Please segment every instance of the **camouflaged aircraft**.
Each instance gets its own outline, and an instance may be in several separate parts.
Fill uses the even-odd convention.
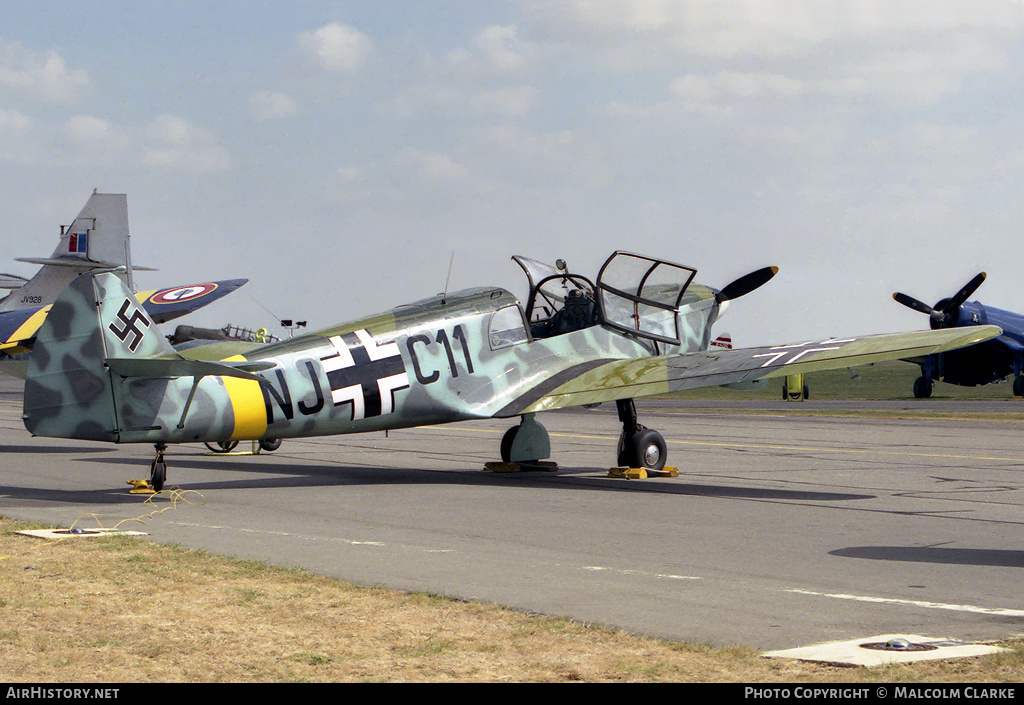
[[[158,491],[166,480],[166,444],[260,440],[364,432],[478,419],[521,418],[500,441],[503,462],[527,467],[550,457],[550,440],[535,415],[555,408],[616,402],[622,426],[617,462],[622,467],[663,469],[668,453],[662,435],[639,424],[633,399],[713,385],[725,385],[934,353],[977,343],[1000,334],[998,327],[912,332],[744,349],[710,349],[712,325],[732,301],[766,283],[778,271],[773,267],[751,272],[719,290],[693,282],[694,268],[620,251],[606,260],[595,281],[570,272],[560,260],[555,269],[521,257],[512,258],[526,271],[530,292],[525,306],[503,288],[477,288],[436,297],[217,360],[184,359],[170,347],[122,280],[112,272],[78,277],[58,299],[38,334],[25,385],[23,420],[33,435],[128,443],[153,443],[157,452],[150,467],[151,486]]]
[[[132,266],[125,194],[104,194],[94,192],[70,226],[62,226],[60,241],[49,258],[20,258],[15,260],[40,265],[40,269],[29,279],[13,274],[0,274],[0,288],[13,290],[0,300],[0,372],[23,378],[37,330],[47,315],[51,304],[70,282],[84,272],[122,267],[129,288],[134,290],[133,271],[148,269]],[[180,317],[225,296],[246,283],[247,279],[233,279],[139,292],[137,296],[151,320],[161,323]]]

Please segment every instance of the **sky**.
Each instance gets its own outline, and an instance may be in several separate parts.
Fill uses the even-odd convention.
[[[250,284],[187,319],[193,325],[270,327],[285,317],[321,328],[440,293],[475,286],[501,286],[525,297],[525,279],[510,256],[566,260],[573,271],[594,278],[605,258],[620,249],[695,267],[698,282],[717,287],[766,264],[781,268],[774,281],[734,303],[716,327],[740,347],[926,328],[928,320],[891,300],[899,290],[933,305],[983,270],[989,276],[974,298],[995,306],[1024,312],[1020,273],[1024,258],[1024,3],[1020,0],[406,0],[296,1],[0,0],[0,270],[25,275],[35,270],[13,258],[48,255],[92,191],[127,194],[134,263],[158,269],[135,276],[141,289],[245,276]]]

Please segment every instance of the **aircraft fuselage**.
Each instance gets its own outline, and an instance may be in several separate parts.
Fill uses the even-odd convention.
[[[567,374],[575,374],[615,359],[631,359],[654,354],[651,344],[599,325],[540,340],[531,339],[517,298],[501,288],[470,290],[423,301],[377,315],[269,345],[245,357],[246,362],[274,365],[258,373],[266,382],[221,377],[204,377],[192,392],[192,379],[127,379],[113,383],[120,413],[117,442],[179,442],[290,437],[355,433],[517,414],[525,391],[533,390],[538,397]],[[690,317],[702,329],[708,319],[707,312]],[[183,422],[170,428],[162,420],[183,417]],[[701,341],[707,336],[695,330],[694,338]],[[193,402],[184,414],[190,394]]]

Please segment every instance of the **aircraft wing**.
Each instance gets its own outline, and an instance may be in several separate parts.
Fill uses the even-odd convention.
[[[136,296],[155,323],[159,324],[180,317],[205,306],[234,291],[246,283],[248,279],[233,279],[182,286],[159,290],[139,292]]]
[[[154,322],[158,324],[180,317],[205,306],[234,291],[246,283],[248,279],[232,279],[140,292],[136,296]],[[12,356],[30,351],[36,332],[51,308],[47,306],[0,312],[0,353]]]
[[[0,353],[8,355],[15,355],[28,352],[36,332],[45,318],[50,306],[20,309],[9,311],[0,312]]]
[[[871,363],[939,353],[979,343],[1003,334],[997,326],[974,326],[967,328],[887,334],[845,339],[832,339],[779,346],[726,350],[715,350],[634,360],[616,360],[563,372],[529,390],[501,411],[497,416],[508,416],[623,399],[659,395],[705,387],[864,365]]]
[[[990,359],[1005,360],[1007,366],[1011,365],[1014,357],[1024,353],[1024,345],[1008,335],[1003,334],[985,341],[975,349],[980,353],[982,359]],[[903,358],[903,361],[916,364],[921,364],[925,362],[927,355],[918,355],[910,358]]]

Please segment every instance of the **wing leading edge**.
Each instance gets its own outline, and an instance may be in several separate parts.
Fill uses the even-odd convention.
[[[153,321],[159,324],[178,318],[208,305],[234,291],[246,283],[248,279],[231,279],[141,292],[136,295]],[[44,306],[7,311],[0,311],[0,352],[12,355],[30,352],[34,337],[51,308],[49,304]]]
[[[567,381],[537,385],[496,415],[509,416],[624,399],[666,394],[704,387],[865,365],[872,363],[938,353],[977,344],[1001,335],[1003,330],[995,326],[977,326],[972,328],[887,334],[844,339],[834,339],[779,346],[699,352],[634,360],[611,361],[583,372]]]

